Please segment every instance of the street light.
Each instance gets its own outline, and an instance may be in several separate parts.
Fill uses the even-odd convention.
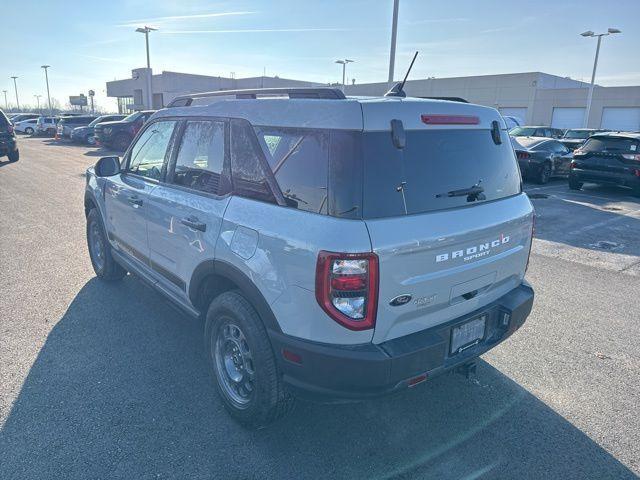
[[[150,63],[149,44],[149,33],[158,29],[153,27],[147,26],[136,28],[136,32],[145,34],[146,50],[147,65],[148,73],[147,71],[148,102],[149,108],[153,110],[153,104],[152,81],[152,76]]]
[[[335,63],[337,64],[341,64],[342,66],[342,86],[343,92],[345,88],[346,76],[346,64],[350,63],[354,63],[354,60],[345,59],[343,60],[336,60]]]
[[[16,79],[20,77],[14,76],[13,76],[9,78],[12,78],[14,82],[14,86],[15,92],[17,109],[18,111],[20,110],[18,97],[17,84]]]
[[[395,60],[397,31],[398,18],[399,0],[394,0],[393,12],[392,27],[392,31],[390,53],[390,58],[388,78],[388,82],[393,83]]]
[[[580,34],[581,36],[586,37],[598,37],[597,46],[595,57],[593,69],[590,86],[588,94],[587,104],[586,109],[583,125],[586,128],[588,124],[593,95],[595,78],[597,67],[598,60],[602,37],[607,36],[613,34],[621,33],[621,30],[614,28],[608,28],[607,32],[603,33],[597,34],[592,31],[587,31]]]
[[[46,82],[47,92],[49,110],[50,116],[53,117],[53,114],[51,101],[49,87],[48,77],[48,73],[47,69],[50,68],[50,65],[42,65],[41,68],[44,69]]]

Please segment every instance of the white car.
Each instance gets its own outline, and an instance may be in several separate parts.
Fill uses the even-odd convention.
[[[37,123],[35,129],[37,134],[43,135],[46,134],[50,136],[54,136],[56,132],[57,127],[57,123],[60,117],[41,117],[37,119]]]
[[[25,120],[18,122],[14,124],[14,129],[18,132],[30,135],[34,134],[36,130],[37,118],[33,118],[31,119]]]

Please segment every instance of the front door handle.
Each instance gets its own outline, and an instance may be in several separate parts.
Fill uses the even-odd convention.
[[[185,218],[181,219],[181,223],[189,228],[204,232],[206,231],[206,224],[202,222],[201,223],[197,217],[190,216],[190,217]]]
[[[134,206],[136,208],[143,205],[143,200],[138,197],[137,195],[134,195],[127,198],[128,202]]]

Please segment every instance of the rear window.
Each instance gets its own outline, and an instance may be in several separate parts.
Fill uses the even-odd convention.
[[[509,131],[509,135],[514,136],[531,136],[535,135],[537,129],[536,128],[526,127],[515,127]]]
[[[589,137],[593,132],[589,131],[579,130],[568,130],[565,134],[563,138],[568,139],[585,139]]]
[[[521,193],[521,181],[514,153],[506,134],[502,132],[502,144],[495,144],[489,130],[462,130],[406,131],[406,148],[400,150],[395,148],[389,132],[366,132],[362,134],[362,152],[364,176],[363,191],[363,218],[374,218],[414,214],[467,206],[506,197]],[[483,189],[480,194],[470,196],[460,192],[475,188]]]
[[[581,151],[586,152],[620,153],[622,154],[626,153],[635,154],[640,153],[639,141],[631,138],[615,137],[590,137],[581,148]]]

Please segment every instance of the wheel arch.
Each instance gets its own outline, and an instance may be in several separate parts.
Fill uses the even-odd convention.
[[[205,261],[199,264],[192,274],[187,293],[192,304],[203,313],[213,298],[223,292],[236,289],[240,291],[256,310],[268,330],[282,333],[281,329],[269,304],[254,282],[241,270],[229,263],[221,260],[214,259]]]

